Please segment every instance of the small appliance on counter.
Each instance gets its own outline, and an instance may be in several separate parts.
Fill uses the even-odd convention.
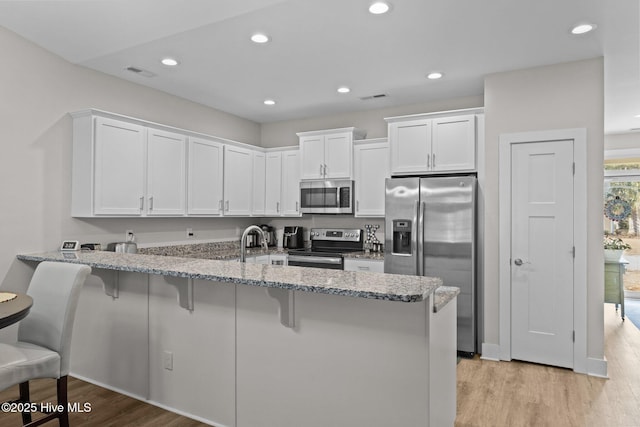
[[[121,242],[109,243],[107,246],[107,251],[113,251],[119,253],[137,253],[137,245],[134,240],[135,240],[135,235],[131,232],[127,232],[127,241]]]
[[[267,247],[268,246],[276,246],[277,240],[276,242],[275,228],[271,226],[264,224],[259,226],[263,231],[266,238]],[[258,240],[257,242],[257,246],[259,246],[261,242]]]
[[[258,232],[256,231],[251,231],[247,234],[246,241],[246,247],[249,248],[259,247],[260,245],[260,237]]]
[[[303,231],[303,227],[295,226],[285,226],[283,234],[283,248],[288,249],[304,249]]]

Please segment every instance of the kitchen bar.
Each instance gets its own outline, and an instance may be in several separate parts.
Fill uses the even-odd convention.
[[[92,266],[94,273],[85,284],[78,309],[72,357],[72,375],[217,426],[325,426],[452,425],[455,417],[456,288],[444,288],[436,278],[252,264],[189,258],[98,252],[81,252],[70,255],[58,252],[17,256],[27,262],[50,260],[81,263]],[[191,281],[192,311],[175,303],[175,288],[187,287]],[[110,280],[118,280],[117,297],[109,298],[104,292]]]

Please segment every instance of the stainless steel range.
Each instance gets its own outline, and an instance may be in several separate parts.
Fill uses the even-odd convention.
[[[360,251],[363,249],[363,232],[359,229],[338,229],[312,228],[310,232],[311,248],[299,250],[289,250],[288,263],[289,266],[295,266],[310,267],[342,270],[344,267],[344,260],[342,254],[347,252]]]

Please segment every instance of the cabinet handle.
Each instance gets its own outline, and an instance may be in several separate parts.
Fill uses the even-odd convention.
[[[359,212],[359,200],[357,200],[356,203],[356,212]]]
[[[228,213],[229,209],[229,201],[228,199],[225,203],[225,211],[227,211]]]
[[[276,207],[277,214],[278,213],[280,213],[280,202],[277,202]]]
[[[323,166],[324,165],[320,164],[320,168],[319,175],[322,176],[323,176]]]
[[[433,159],[432,162],[433,168],[437,167],[436,166],[436,160],[435,153],[432,154]]]
[[[223,201],[221,198],[219,201],[219,210],[222,211],[223,211]]]
[[[427,168],[430,168],[431,166],[431,155],[428,154],[427,157]]]
[[[152,211],[153,209],[153,196],[149,197],[149,210]]]
[[[299,203],[297,200],[295,203],[295,209],[297,213],[299,210]]]
[[[140,211],[142,211],[144,207],[144,197],[142,196],[139,198],[140,202]]]
[[[324,177],[328,176],[327,175],[327,166],[328,165],[324,164]]]

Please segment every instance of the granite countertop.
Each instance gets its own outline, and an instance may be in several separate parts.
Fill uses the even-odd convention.
[[[87,251],[64,253],[57,251],[42,253],[17,255],[18,259],[26,261],[59,261],[86,264],[93,268],[126,271],[150,274],[229,282],[254,286],[259,286],[328,294],[404,302],[417,302],[426,300],[442,283],[441,279],[437,278],[389,274],[297,267],[241,263],[234,261],[226,261],[188,257],[181,257],[161,255],[128,254],[100,251]],[[442,298],[446,298],[446,292],[439,292]]]
[[[384,252],[375,252],[357,251],[355,252],[347,252],[342,254],[345,259],[358,259],[375,260],[379,260],[384,261]]]
[[[440,286],[435,290],[434,295],[434,312],[438,312],[448,304],[452,300],[459,295],[460,289],[456,287]]]

